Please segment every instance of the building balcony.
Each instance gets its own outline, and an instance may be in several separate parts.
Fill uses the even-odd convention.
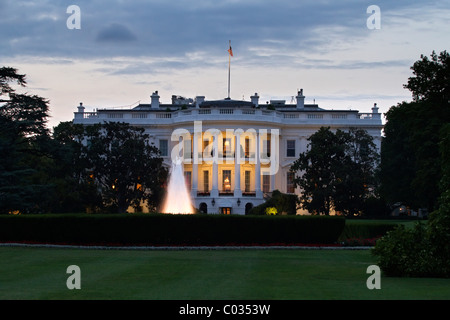
[[[219,151],[217,160],[221,163],[234,163],[235,157],[235,153],[220,153]],[[247,153],[241,152],[240,155],[241,155],[240,160],[242,164],[246,163],[250,163],[254,164],[256,162],[255,153],[251,152]],[[205,153],[198,152],[198,160],[201,161],[210,162],[214,161],[214,157],[211,152],[205,150]],[[183,163],[188,164],[193,163],[193,155],[192,151],[191,153],[183,153]],[[261,152],[259,160],[260,159],[264,165],[271,161],[270,153],[265,153]]]
[[[338,124],[349,125],[366,124],[381,125],[381,113],[360,113],[355,110],[294,110],[288,111],[272,110],[268,110],[264,108],[251,109],[245,108],[238,108],[234,109],[228,108],[213,108],[209,109],[195,108],[185,110],[168,111],[161,109],[136,110],[130,109],[99,109],[94,112],[75,112],[74,123],[87,124],[91,124],[106,121],[125,121],[131,124],[139,125],[143,125],[151,123],[155,125],[159,124],[163,125],[183,123],[197,121],[217,121],[266,122],[284,124],[290,124],[303,123],[320,125],[323,124]]]
[[[219,197],[233,197],[234,195],[234,190],[227,191],[223,190],[219,190]],[[248,191],[242,191],[242,197],[256,197],[256,191],[252,190]],[[207,191],[198,191],[196,195],[198,197],[211,197],[211,192]]]
[[[229,196],[234,196],[234,191],[219,191],[219,196],[226,196],[231,197]]]

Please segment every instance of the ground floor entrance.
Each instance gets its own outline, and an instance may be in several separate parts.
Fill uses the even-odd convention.
[[[221,210],[221,214],[230,215],[231,213],[231,209],[233,208],[229,207],[221,207],[220,210]]]

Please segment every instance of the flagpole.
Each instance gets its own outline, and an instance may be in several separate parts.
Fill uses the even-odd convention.
[[[230,99],[230,72],[231,58],[231,54],[229,51],[229,60],[228,77],[228,99]],[[229,40],[229,46],[231,49],[231,40]]]

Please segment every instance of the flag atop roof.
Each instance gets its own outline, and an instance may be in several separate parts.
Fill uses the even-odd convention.
[[[227,99],[230,99],[230,78],[231,62],[231,58],[233,55],[231,44],[231,40],[229,40],[229,48],[228,50],[229,54],[229,58],[228,75],[228,95]]]

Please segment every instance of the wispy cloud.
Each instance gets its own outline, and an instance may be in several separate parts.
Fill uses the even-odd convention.
[[[120,43],[136,41],[137,39],[135,35],[129,30],[129,28],[124,25],[118,23],[114,23],[100,30],[95,40],[100,43]]]

